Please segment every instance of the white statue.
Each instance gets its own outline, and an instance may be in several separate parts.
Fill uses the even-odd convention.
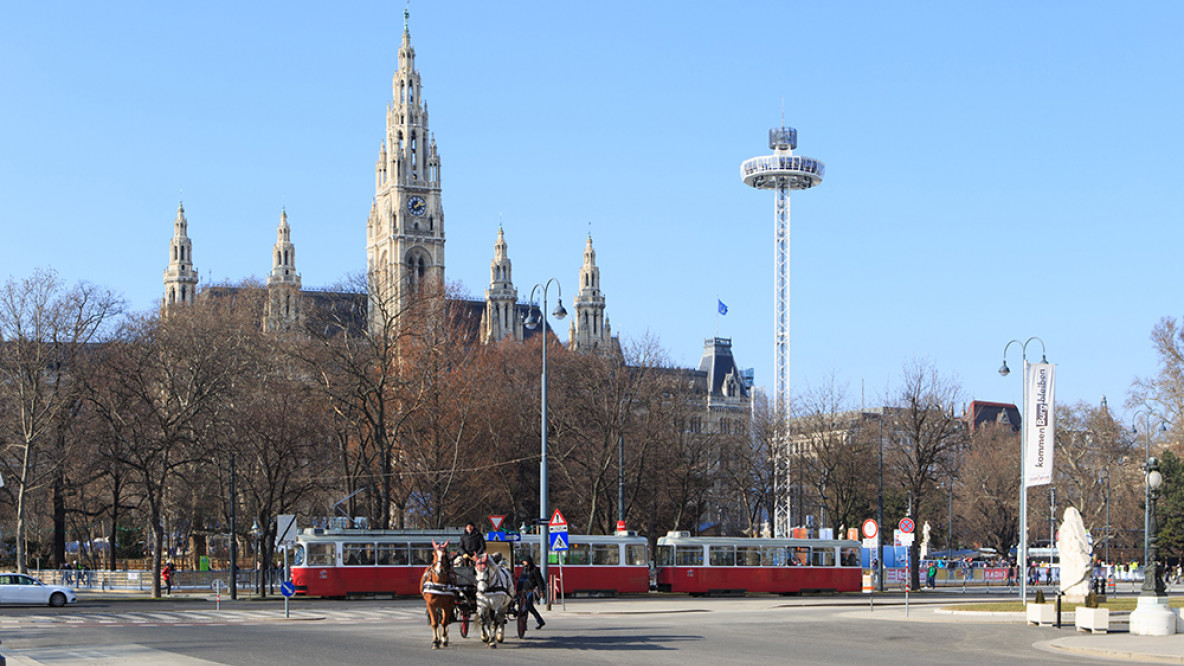
[[[931,527],[927,520],[923,525],[922,533],[923,539],[920,548],[920,559],[924,560],[928,558],[929,545],[930,541],[930,537]]]
[[[1057,536],[1057,546],[1060,563],[1060,587],[1065,603],[1083,604],[1090,589],[1090,582],[1092,571],[1092,551],[1080,513],[1076,508],[1070,506],[1065,510],[1061,527]]]

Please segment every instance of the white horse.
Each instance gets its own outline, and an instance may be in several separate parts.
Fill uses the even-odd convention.
[[[497,644],[504,641],[504,630],[508,608],[515,592],[515,587],[512,574],[487,555],[483,555],[475,561],[476,572],[478,619],[481,625],[482,641],[488,644],[490,648],[496,648]]]

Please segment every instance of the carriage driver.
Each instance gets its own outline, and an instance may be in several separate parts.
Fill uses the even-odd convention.
[[[461,556],[466,559],[473,560],[486,552],[486,547],[484,538],[473,522],[468,522],[465,528],[465,531],[460,540],[460,548]]]

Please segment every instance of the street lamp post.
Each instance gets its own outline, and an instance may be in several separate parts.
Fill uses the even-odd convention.
[[[1110,562],[1110,554],[1109,550],[1110,546],[1110,471],[1107,466],[1104,470],[1106,487],[1105,502],[1106,525],[1105,528],[1105,558],[1106,566],[1108,569]],[[1098,482],[1101,482],[1101,477]]]
[[[1144,567],[1148,567],[1149,561],[1150,533],[1151,533],[1150,516],[1151,488],[1148,482],[1151,459],[1150,454],[1151,436],[1152,430],[1149,421],[1154,414],[1148,411],[1138,411],[1134,417],[1136,423],[1141,415],[1143,419],[1143,432],[1145,440],[1145,510],[1144,533]],[[1137,424],[1132,426],[1132,432],[1137,435],[1139,431]],[[1166,431],[1161,418],[1160,432]]]
[[[254,540],[254,558],[255,580],[256,594],[261,596],[262,588],[262,580],[260,576],[259,563],[259,552],[260,536],[262,531],[260,527],[257,519],[253,521],[250,532]]]
[[[953,519],[954,481],[952,476],[948,480],[949,486],[949,500],[948,515],[947,538],[947,547],[946,549],[947,559],[953,559],[952,544]]]
[[[1156,502],[1159,496],[1163,478],[1159,468],[1158,458],[1149,458],[1147,465],[1145,482],[1149,490],[1149,500],[1148,523],[1150,531],[1149,548],[1149,561],[1145,568],[1145,575],[1136,609],[1131,613],[1129,623],[1131,635],[1170,635],[1176,632],[1176,615],[1171,611],[1164,584],[1163,573],[1158,564],[1158,528],[1156,516]]]
[[[555,277],[542,284],[536,284],[532,289],[528,303],[534,304],[535,292],[541,291],[542,300],[541,317],[537,315],[532,305],[524,322],[525,326],[533,330],[541,325],[542,342],[541,395],[541,450],[540,473],[540,533],[541,539],[540,550],[542,554],[541,571],[545,583],[549,586],[549,543],[548,466],[547,437],[548,432],[547,385],[547,334],[548,326],[546,322],[547,296],[548,290],[552,283],[556,286],[558,295],[556,309],[552,314],[560,321],[568,314],[562,305],[561,285]]]
[[[1055,527],[1056,497],[1055,487],[1050,485],[1048,489],[1050,514],[1049,521],[1050,536],[1049,543],[1049,562],[1050,572],[1053,562],[1053,550],[1056,546]]]
[[[1156,513],[1156,503],[1160,493],[1159,489],[1163,481],[1157,458],[1150,458],[1147,465],[1146,484],[1149,490],[1149,525],[1151,536],[1149,541],[1150,553],[1150,559],[1145,568],[1145,575],[1140,596],[1164,597],[1166,593],[1164,585],[1163,573],[1157,562],[1158,556],[1158,529]]]
[[[883,493],[883,427],[884,411],[882,407],[879,422],[879,448],[877,513],[878,535],[878,569],[879,591],[884,592],[885,588],[884,573],[885,575],[884,552],[883,544],[884,538]]]
[[[1019,569],[1024,574],[1020,576],[1020,593],[1021,599],[1026,605],[1027,574],[1027,488],[1024,476],[1026,467],[1027,429],[1026,419],[1030,416],[1021,411],[1022,421],[1021,433],[1020,510],[1020,525],[1018,551]],[[1040,343],[1042,351],[1042,364],[1047,362],[1045,357],[1046,351],[1043,341],[1038,337],[1033,336],[1022,342],[1017,339],[1010,340],[1005,346],[1003,354],[1003,363],[999,370],[1000,375],[1006,377],[1010,372],[1006,362],[1007,353],[1012,344],[1020,344],[1023,366],[1022,409],[1026,411],[1028,394],[1028,380],[1029,366],[1026,354],[1027,345],[1036,340]]]

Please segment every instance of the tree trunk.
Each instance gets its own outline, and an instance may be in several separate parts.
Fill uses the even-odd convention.
[[[66,516],[64,480],[60,470],[54,476],[52,505],[54,529],[53,540],[53,560],[55,568],[62,569],[66,567]],[[81,558],[82,552],[80,543],[79,558]]]
[[[20,483],[17,500],[17,525],[16,544],[17,552],[16,556],[17,572],[22,573],[27,573],[27,541],[26,536],[27,528],[25,516],[26,512],[26,496],[31,464],[30,459],[31,446],[26,442],[24,453]]]

